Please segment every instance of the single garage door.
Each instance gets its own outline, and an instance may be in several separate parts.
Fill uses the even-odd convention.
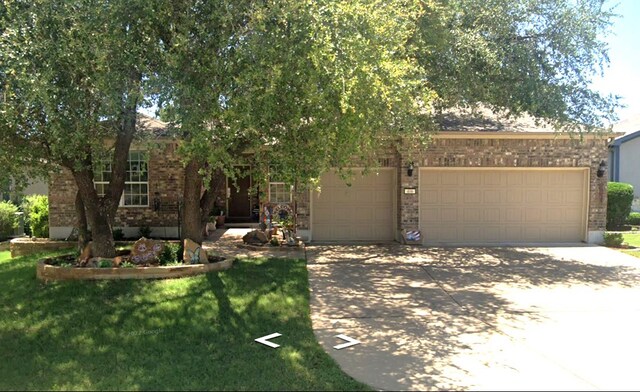
[[[583,241],[586,228],[588,171],[584,169],[426,169],[420,169],[420,224],[424,243],[430,245],[444,244],[578,242]]]
[[[389,241],[394,239],[394,200],[395,180],[394,169],[382,169],[378,172],[362,176],[361,171],[355,171],[349,187],[336,173],[327,173],[320,178],[321,193],[313,191],[311,225],[313,241]]]

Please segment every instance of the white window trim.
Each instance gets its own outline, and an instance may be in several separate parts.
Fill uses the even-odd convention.
[[[148,172],[147,175],[147,181],[125,181],[122,194],[117,207],[132,208],[146,208],[150,207],[149,185],[148,176]],[[138,185],[140,184],[147,185],[147,190],[146,194],[147,198],[147,205],[138,205],[132,204],[126,205],[124,204],[125,198],[125,189],[126,185]],[[94,186],[100,184],[107,185],[110,183],[107,181],[94,181]],[[147,172],[148,168],[149,163],[148,161],[144,161],[147,166]],[[127,158],[127,162],[129,162],[129,155]],[[142,193],[136,195],[143,195]],[[142,160],[137,162],[143,162]],[[133,150],[129,153],[134,152]]]
[[[286,187],[288,185],[284,182],[269,182],[268,193],[269,193],[268,197],[269,203],[279,203],[277,204],[284,203],[291,203],[293,199],[293,187],[292,185],[288,186],[290,187],[288,194],[289,192],[289,200],[284,202],[280,201],[276,202],[277,201],[272,201],[271,192],[271,185],[282,185]]]

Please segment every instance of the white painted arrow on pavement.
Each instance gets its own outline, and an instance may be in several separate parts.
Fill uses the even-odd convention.
[[[275,348],[279,347],[280,345],[274,343],[267,340],[281,336],[283,335],[279,333],[272,333],[274,334],[267,335],[260,338],[255,339],[256,342],[266,345],[270,347]]]
[[[340,344],[333,347],[334,349],[338,350],[352,346],[358,344],[362,343],[361,342],[357,340],[347,336],[343,334],[339,334],[339,335],[334,336],[341,339],[347,341],[347,343]]]

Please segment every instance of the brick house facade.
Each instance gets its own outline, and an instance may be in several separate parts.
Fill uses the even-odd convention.
[[[472,180],[481,175],[487,181],[502,181],[506,178],[521,176],[526,182],[531,178],[541,178],[545,185],[554,179],[577,179],[575,194],[576,199],[573,229],[559,225],[557,230],[569,230],[566,241],[601,242],[605,228],[606,216],[606,176],[597,177],[599,165],[608,158],[606,137],[589,135],[579,140],[568,135],[549,132],[512,132],[508,131],[458,132],[445,131],[434,136],[430,145],[418,156],[409,156],[394,146],[390,147],[378,170],[390,179],[384,186],[370,185],[380,195],[379,200],[370,200],[371,206],[381,206],[380,211],[390,228],[382,234],[354,239],[400,241],[402,230],[420,230],[428,232],[426,191],[430,188],[422,182],[449,175],[440,173],[436,169],[457,169],[456,175]],[[129,236],[135,236],[140,226],[150,226],[153,236],[170,238],[178,235],[178,198],[182,191],[182,166],[175,153],[176,143],[168,142],[151,152],[148,164],[148,206],[119,207],[116,223]],[[70,173],[63,170],[52,175],[50,181],[50,238],[64,238],[69,235],[75,222],[74,203],[76,188]],[[298,233],[302,238],[313,241],[320,237],[321,217],[325,214],[343,214],[341,210],[314,210],[324,208],[315,199],[326,192],[323,204],[331,198],[330,193],[334,192],[336,197],[341,197],[340,184],[335,184],[319,194],[311,190],[297,191],[291,206],[296,208]],[[531,226],[523,215],[519,229],[524,233],[538,227],[553,226],[553,213],[540,217],[546,208],[543,201],[537,200],[540,205],[524,212],[537,219]],[[462,215],[476,213],[485,209],[482,204],[468,204],[478,206],[474,211],[467,211],[462,203],[456,207],[458,223],[450,229],[458,232],[459,238],[473,238],[460,230],[473,229],[473,221]],[[472,198],[474,203],[482,203],[473,196],[484,192],[489,196],[493,188],[460,188],[458,193],[447,193]],[[558,184],[555,189],[541,196],[549,198],[549,210],[553,208],[552,198],[563,198],[562,186]],[[344,238],[328,229],[323,238],[336,241],[353,238]],[[221,189],[218,196],[224,207],[229,195],[229,190]],[[512,217],[495,207],[496,216],[507,221]],[[365,219],[371,220],[363,228],[379,223],[374,215],[368,214]],[[502,200],[509,196],[509,186],[502,185]],[[485,227],[499,229],[499,224],[488,220]],[[261,209],[269,200],[267,191],[260,202]],[[572,202],[567,199],[561,209],[571,209]],[[407,168],[411,162],[415,168],[410,177]],[[490,242],[511,242],[494,237]],[[545,236],[532,238],[543,238],[542,242],[552,242]],[[445,209],[447,200],[442,200],[443,205],[436,208]],[[525,187],[523,192],[539,193]],[[445,195],[446,187],[440,192]]]

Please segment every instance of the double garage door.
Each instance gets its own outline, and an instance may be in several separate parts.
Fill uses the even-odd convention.
[[[588,196],[588,171],[584,169],[516,169],[422,168],[419,173],[419,192],[416,196],[401,195],[401,197],[419,197],[419,224],[424,243],[428,245],[453,244],[537,243],[554,242],[580,242],[585,238]],[[395,238],[396,201],[397,183],[394,169],[385,170],[365,176],[355,175],[350,186],[332,172],[321,177],[321,193],[313,193],[311,224],[313,241],[389,241]]]
[[[581,169],[421,169],[420,174],[420,226],[425,244],[541,243],[548,242],[579,242],[583,240],[586,228],[587,182],[588,170]]]

